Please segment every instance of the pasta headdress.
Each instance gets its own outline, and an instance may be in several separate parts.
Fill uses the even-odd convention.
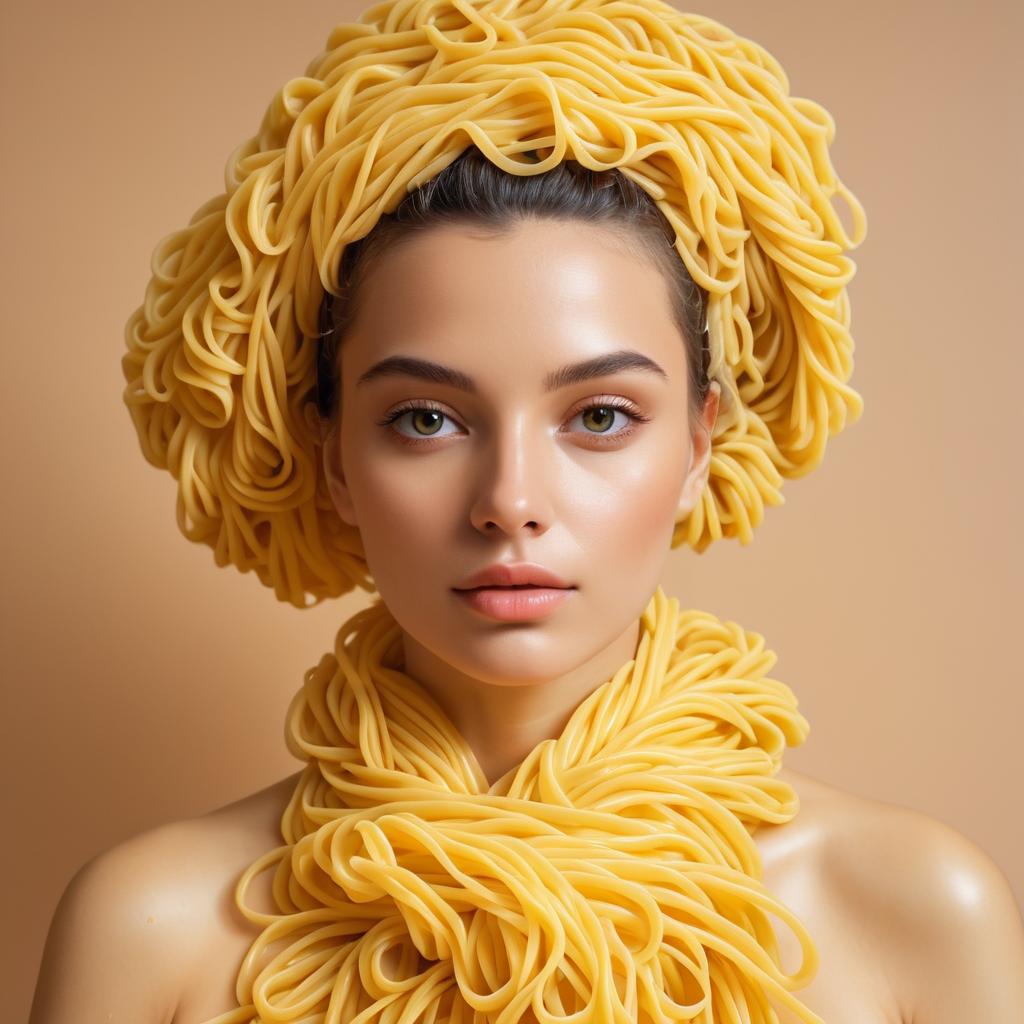
[[[226,168],[226,190],[199,207],[187,227],[163,238],[156,248],[145,299],[126,324],[125,395],[147,461],[170,470],[178,482],[177,517],[182,533],[213,548],[217,563],[255,572],[281,598],[301,608],[358,587],[374,590],[358,530],[339,520],[322,477],[313,408],[319,307],[326,290],[337,295],[340,254],[472,143],[500,168],[515,174],[539,174],[570,158],[593,170],[618,168],[651,196],[676,232],[676,248],[695,282],[708,292],[709,375],[721,383],[723,402],[713,436],[709,483],[694,510],[676,525],[671,544],[700,550],[726,536],[748,544],[768,505],[780,505],[782,479],[802,476],[820,464],[828,438],[859,417],[863,402],[850,385],[853,346],[847,290],[856,266],[844,253],[864,240],[864,210],[835,174],[827,151],[836,127],[827,110],[809,99],[791,96],[785,72],[767,51],[705,16],[682,13],[661,0],[386,0],[332,31],[324,51],[276,93],[257,134],[235,149]],[[839,194],[852,210],[853,236],[848,235],[831,203]]]

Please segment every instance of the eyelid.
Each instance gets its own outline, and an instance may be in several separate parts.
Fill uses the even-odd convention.
[[[410,400],[401,403],[389,412],[376,423],[381,426],[387,426],[394,422],[398,417],[407,412],[425,409],[438,412],[455,422],[460,422],[440,404],[430,399]]]
[[[636,403],[629,399],[619,395],[605,394],[589,397],[576,404],[573,408],[571,416],[577,415],[581,412],[593,407],[603,406],[615,408],[636,415],[638,419],[645,419]]]

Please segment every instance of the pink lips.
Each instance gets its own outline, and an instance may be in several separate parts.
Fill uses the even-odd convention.
[[[576,588],[525,587],[494,587],[455,591],[458,596],[476,610],[489,617],[499,621],[531,621],[545,617],[566,601]]]
[[[576,588],[545,567],[537,563],[497,563],[469,577],[454,592],[474,609],[490,618],[500,621],[532,621],[550,614],[567,600]]]
[[[530,562],[496,563],[472,575],[458,585],[457,589],[469,589],[486,586],[515,586],[528,584],[543,587],[568,588],[572,585],[544,566]]]

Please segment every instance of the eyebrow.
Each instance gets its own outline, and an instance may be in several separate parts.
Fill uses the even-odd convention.
[[[546,375],[543,382],[545,392],[550,392],[594,378],[626,371],[637,371],[655,374],[668,382],[668,375],[659,364],[641,353],[623,349],[564,366]],[[396,355],[384,359],[375,364],[358,378],[356,386],[384,377],[407,376],[453,387],[471,393],[478,393],[477,384],[471,376],[454,368],[433,361],[408,356]]]

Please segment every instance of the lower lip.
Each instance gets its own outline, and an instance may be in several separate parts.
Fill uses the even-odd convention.
[[[456,594],[477,611],[497,621],[530,621],[545,617],[564,603],[576,588],[525,587],[521,588],[478,588],[470,590],[455,590]]]

